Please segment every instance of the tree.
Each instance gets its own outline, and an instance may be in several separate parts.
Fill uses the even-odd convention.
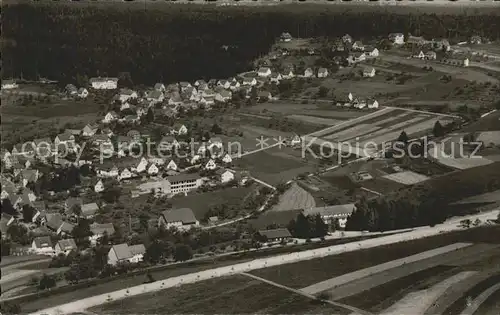
[[[216,122],[212,127],[210,131],[213,134],[222,134],[222,129]]]
[[[54,276],[50,276],[46,274],[43,274],[39,281],[38,288],[39,290],[43,290],[52,288],[56,286],[56,280]]]
[[[440,122],[438,121],[435,122],[433,129],[433,135],[436,137],[440,137],[444,136],[444,129]]]
[[[406,146],[407,142],[408,144],[409,138],[405,131],[403,130],[399,136],[397,140],[399,142],[401,142],[405,144]]]
[[[319,96],[317,97],[323,98],[327,96],[329,91],[329,89],[327,87],[321,86],[318,91],[317,95]]]
[[[73,238],[74,238],[76,245],[81,248],[88,248],[90,244],[90,242],[88,238],[93,235],[90,229],[90,223],[88,220],[84,219],[80,219],[77,224],[74,228],[71,233]]]
[[[190,246],[185,244],[177,244],[175,247],[174,253],[173,257],[175,261],[186,261],[192,258],[193,254],[192,250]]]
[[[328,226],[319,214],[316,214],[315,216],[311,218],[312,220],[312,230],[310,233],[309,237],[322,237],[328,234]]]
[[[19,304],[14,302],[3,302],[0,304],[0,308],[4,314],[20,314],[21,312],[21,308]]]
[[[0,240],[0,246],[1,254],[2,258],[4,256],[9,256],[10,254],[11,245],[12,245],[10,240],[1,238],[3,239]]]
[[[36,211],[32,206],[28,205],[23,205],[22,209],[23,219],[24,222],[28,223],[32,222],[33,216],[35,215]]]

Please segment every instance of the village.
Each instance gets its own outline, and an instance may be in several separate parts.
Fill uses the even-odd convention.
[[[223,79],[198,80],[194,82],[158,83],[151,87],[122,84],[126,79],[115,77],[92,77],[85,86],[67,84],[56,96],[83,106],[98,96],[107,102],[99,117],[81,126],[60,129],[56,133],[2,147],[2,216],[1,220],[2,242],[10,243],[10,255],[48,255],[55,261],[97,248],[106,247],[106,265],[135,264],[142,269],[144,261],[166,264],[223,252],[268,246],[286,246],[336,237],[335,231],[343,231],[360,198],[372,198],[454,170],[451,164],[463,169],[494,163],[500,155],[498,128],[481,134],[488,147],[481,162],[464,166],[464,161],[416,164],[399,165],[379,159],[381,146],[366,155],[349,151],[348,165],[331,159],[317,159],[299,155],[311,138],[319,146],[328,140],[338,142],[371,141],[379,145],[406,137],[405,141],[431,134],[445,143],[445,132],[458,132],[463,122],[456,110],[446,106],[436,113],[404,96],[404,83],[439,70],[436,83],[446,81],[448,76],[472,76],[486,96],[498,80],[486,74],[500,68],[490,64],[487,53],[472,53],[458,44],[453,46],[445,39],[430,39],[397,33],[390,34],[382,41],[366,45],[346,34],[334,42],[315,44],[284,32],[268,55],[256,61],[254,70]],[[149,230],[168,231],[178,240],[172,257],[152,258],[159,242],[142,240]],[[199,246],[199,234],[249,222],[251,227]],[[23,84],[12,80],[2,80],[2,95],[22,98],[31,93],[23,90]],[[290,230],[289,221],[310,220],[311,231]],[[259,137],[275,139],[274,143],[258,148]],[[493,109],[479,103],[476,111],[481,114]],[[468,44],[483,45],[479,36],[473,36]],[[472,74],[462,74],[470,66]],[[339,146],[331,151],[343,152]],[[392,87],[383,86],[389,80]]]

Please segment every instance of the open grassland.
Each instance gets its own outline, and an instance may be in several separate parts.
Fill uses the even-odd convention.
[[[423,175],[410,171],[405,171],[396,173],[393,174],[385,175],[384,178],[406,185],[412,185],[426,180],[429,179],[427,176]]]
[[[284,211],[296,209],[304,209],[311,208],[315,206],[315,202],[313,197],[311,194],[295,183],[280,197],[279,203],[272,208],[271,211]]]
[[[302,121],[313,124],[328,126],[333,125],[339,122],[339,120],[328,118],[317,117],[313,116],[301,115],[290,115],[286,118]]]
[[[166,314],[247,314],[251,313],[272,314],[301,314],[305,313],[318,314],[339,314],[340,310],[328,305],[322,305],[315,301],[305,297],[242,275],[236,275],[212,280],[207,280],[194,284],[190,284],[149,294],[137,296],[92,308],[91,311],[100,314]]]
[[[500,239],[496,237],[500,231],[500,226],[494,226],[477,229],[455,232],[403,243],[399,243],[363,250],[310,260],[257,270],[250,272],[260,277],[285,285],[296,288],[300,288],[317,283],[326,279],[342,275],[351,272],[422,252],[458,242],[483,242],[500,243]]]

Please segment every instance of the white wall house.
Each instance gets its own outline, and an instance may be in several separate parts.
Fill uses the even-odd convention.
[[[116,89],[118,84],[118,78],[100,77],[94,77],[96,78],[92,78],[89,80],[93,89]]]
[[[217,166],[214,160],[212,159],[211,159],[206,163],[205,168],[205,169],[209,170],[213,170],[217,168]]]
[[[168,169],[172,170],[177,171],[178,167],[174,160],[169,160],[171,161],[167,164],[166,169]]]
[[[158,225],[163,227],[167,229],[174,227],[178,229],[189,229],[196,226],[199,226],[199,222],[196,218],[193,211],[189,208],[180,208],[178,209],[174,209],[166,210],[162,212],[159,218]]]
[[[51,240],[49,236],[42,236],[34,238],[31,247],[31,251],[39,255],[47,255],[52,256],[54,253],[54,249],[52,248],[52,244]]]
[[[54,248],[55,254],[58,255],[62,254],[67,255],[72,251],[76,251],[77,249],[76,243],[75,243],[74,239],[63,239],[58,241]]]
[[[259,68],[258,72],[258,76],[261,77],[269,77],[271,74],[272,73],[270,68],[266,67],[263,67]]]
[[[146,251],[144,244],[133,245],[129,246],[128,244],[124,243],[122,244],[115,245],[108,251],[108,264],[112,265],[116,265],[120,263],[126,263],[124,262],[133,263],[137,263],[143,260],[143,257]]]
[[[232,163],[232,159],[231,155],[230,155],[227,153],[223,156],[222,161],[227,164]]]

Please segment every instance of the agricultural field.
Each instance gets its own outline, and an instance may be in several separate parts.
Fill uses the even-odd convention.
[[[315,201],[312,195],[296,183],[293,183],[291,187],[284,193],[280,197],[279,203],[272,207],[271,211],[284,211],[296,209],[304,209],[311,208],[316,206]]]

